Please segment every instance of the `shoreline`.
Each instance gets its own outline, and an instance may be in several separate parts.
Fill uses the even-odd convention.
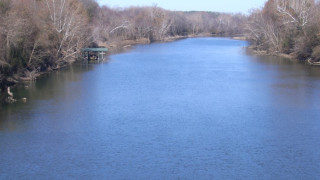
[[[5,83],[5,88],[1,90],[0,91],[0,105],[13,103],[18,101],[19,100],[13,98],[14,96],[12,93],[10,96],[10,88],[17,86],[15,85],[23,84],[29,82],[34,81],[39,77],[68,67],[74,64],[81,62],[81,60],[77,59],[72,62],[63,64],[56,67],[49,67],[46,71],[33,73],[31,77],[20,76],[17,74],[14,75],[6,78],[4,78]],[[173,42],[182,39],[194,37],[210,37],[208,36],[204,36],[202,33],[201,35],[189,36],[191,35],[185,36],[175,36],[167,37],[162,40],[155,41],[151,41],[147,38],[143,38],[135,40],[122,40],[110,42],[102,43],[99,44],[99,46],[103,46],[109,49],[109,50],[106,57],[116,54],[124,52],[124,51],[128,50],[134,46],[137,45],[149,44],[157,42]]]
[[[123,40],[104,43],[98,43],[99,46],[103,46],[109,49],[108,54],[108,56],[122,52],[136,45],[140,45],[156,43],[163,43],[172,42],[183,39],[192,38],[211,37],[215,37],[230,38],[236,40],[245,40],[246,42],[247,38],[246,37],[241,35],[237,36],[223,36],[215,35],[208,33],[204,33],[195,35],[177,36],[172,36],[166,37],[162,40],[150,41],[149,39],[145,38],[143,38],[135,40]]]
[[[178,36],[172,36],[166,37],[162,40],[150,41],[149,39],[145,38],[143,38],[135,40],[125,40],[109,42],[109,44],[105,43],[99,43],[98,42],[99,46],[103,46],[109,49],[108,54],[109,55],[116,54],[125,50],[131,47],[136,45],[140,45],[156,43],[163,43],[172,42],[183,39],[190,38],[210,37],[223,37],[221,36],[214,36],[211,34],[205,33],[203,34],[194,35]],[[231,36],[227,36],[225,37],[229,37]]]
[[[155,43],[159,42],[161,43],[172,42],[183,39],[189,38],[212,37],[223,37],[221,36],[217,36],[210,34],[201,34],[197,35],[175,36],[166,37],[162,40],[155,41],[151,41],[147,38],[143,38],[135,40],[123,40],[103,43],[99,43],[99,46],[103,46],[109,49],[108,53],[106,57],[116,54],[124,52],[136,45],[141,45]],[[54,72],[72,65],[82,61],[76,60],[71,63],[67,63],[54,68],[52,67],[45,71],[36,73],[31,77],[24,77],[17,75],[10,77],[6,78],[6,81],[9,82],[6,88],[0,91],[0,104],[3,104],[15,102],[15,99],[12,100],[13,96],[10,96],[6,93],[8,88],[13,87],[16,85],[25,83],[36,80],[38,77]],[[293,55],[281,53],[271,54],[266,51],[259,51],[254,49],[254,46],[248,46],[246,48],[249,52],[255,55],[262,56],[273,56],[282,57],[291,60],[298,61],[302,61],[297,59]],[[237,36],[225,36],[232,39],[237,40],[241,40],[248,41],[248,39],[244,36],[241,35]],[[311,66],[320,66],[320,62],[314,62],[310,59],[304,61]]]
[[[251,53],[258,56],[274,56],[288,59],[289,60],[299,62],[303,62],[311,66],[320,66],[320,62],[313,61],[312,58],[310,58],[303,60],[297,59],[294,55],[290,54],[280,53],[268,53],[267,51],[263,50],[257,50],[253,49],[256,47],[252,46],[247,46],[246,49]]]
[[[109,49],[108,53],[107,57],[108,56],[120,53],[125,51],[128,50],[136,45],[145,45],[155,43],[163,43],[172,42],[184,39],[191,38],[210,37],[223,37],[221,36],[214,36],[211,34],[206,33],[206,34],[191,35],[181,36],[172,36],[166,37],[162,40],[150,41],[149,39],[145,38],[143,38],[135,40],[127,40],[113,41],[105,43],[98,43],[99,46],[103,46]],[[229,37],[231,36],[227,36],[225,37]]]

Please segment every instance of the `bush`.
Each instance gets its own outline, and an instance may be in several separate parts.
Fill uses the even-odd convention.
[[[313,60],[318,61],[320,61],[320,46],[315,46],[317,47],[313,48],[312,52],[312,56]]]
[[[289,54],[291,53],[293,48],[294,48],[294,41],[292,36],[290,35],[288,35],[284,38],[282,46],[282,51],[285,53]]]

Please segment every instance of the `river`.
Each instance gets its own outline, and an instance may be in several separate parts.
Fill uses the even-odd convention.
[[[310,179],[319,179],[320,172],[320,69],[277,57],[261,57],[248,54],[245,49],[247,42],[223,38],[196,38],[181,40],[169,43],[156,43],[148,45],[139,45],[126,52],[110,56],[108,61],[102,64],[77,65],[42,77],[35,82],[12,89],[17,98],[28,97],[27,103],[20,102],[0,108],[0,179]]]

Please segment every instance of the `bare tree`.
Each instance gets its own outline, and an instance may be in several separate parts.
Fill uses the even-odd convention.
[[[300,27],[304,27],[308,24],[313,12],[312,9],[313,8],[315,3],[314,0],[275,0],[276,7],[278,12],[279,13],[283,16],[284,24],[291,23],[295,24],[295,25]]]
[[[56,36],[56,41],[57,45],[56,52],[56,56],[62,61],[72,61],[75,59],[75,55],[79,53],[86,41],[85,32],[86,34],[86,25],[88,21],[88,18],[82,5],[79,1],[73,0],[44,0],[48,11],[48,16],[50,20],[48,23],[49,27],[48,31],[51,31],[52,35]]]

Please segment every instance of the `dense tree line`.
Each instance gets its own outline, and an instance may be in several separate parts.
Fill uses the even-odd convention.
[[[1,92],[5,92],[6,87],[15,81],[21,79],[34,79],[41,72],[47,71],[58,68],[67,64],[74,62],[81,53],[82,47],[106,45],[107,46],[115,42],[130,40],[135,40],[160,41],[172,36],[179,36],[198,35],[202,33],[223,36],[243,33],[244,28],[240,28],[246,22],[246,17],[239,14],[234,14],[206,12],[185,12],[169,11],[156,6],[148,7],[134,7],[122,9],[112,9],[106,6],[99,6],[95,0],[0,0],[0,86]]]
[[[311,0],[268,0],[263,8],[252,11],[251,15],[248,18],[247,28],[248,36],[256,50],[262,50],[266,51],[270,54],[275,54],[282,53],[289,54],[301,60],[311,59],[314,61],[320,61],[320,18],[320,5],[319,1]]]

